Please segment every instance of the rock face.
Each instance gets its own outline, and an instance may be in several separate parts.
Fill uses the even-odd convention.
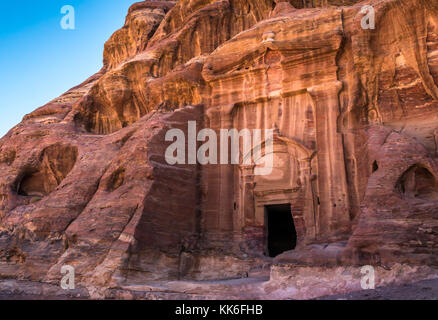
[[[62,265],[74,266],[78,283],[88,287],[113,288],[155,280],[220,279],[245,276],[267,263],[289,263],[340,265],[364,264],[387,265],[398,263],[438,265],[438,3],[428,0],[380,0],[376,1],[318,0],[183,0],[138,2],[130,8],[124,27],[113,35],[104,46],[104,68],[88,80],[30,114],[0,141],[0,277],[34,281],[59,282]],[[273,164],[269,175],[256,174],[263,162],[244,162],[247,150],[240,143],[238,164],[192,164],[190,149],[187,164],[170,165],[164,156],[171,143],[165,136],[172,129],[180,129],[188,139],[198,132],[190,132],[189,121],[196,122],[197,130],[273,130],[271,151],[265,135],[251,151],[259,150],[261,158],[272,155]],[[289,233],[291,250],[273,261],[269,256],[276,241],[283,241],[271,229],[283,215],[293,215]],[[363,29],[363,5],[372,5],[375,12],[375,29]]]

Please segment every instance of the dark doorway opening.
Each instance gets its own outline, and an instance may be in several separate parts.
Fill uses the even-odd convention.
[[[271,205],[265,207],[265,221],[267,236],[267,255],[271,257],[275,257],[283,252],[295,249],[297,240],[297,236],[291,210],[291,204],[283,204],[281,205]]]

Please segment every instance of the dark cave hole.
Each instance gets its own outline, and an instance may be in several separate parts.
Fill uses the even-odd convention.
[[[44,179],[40,173],[36,171],[34,172],[29,171],[29,172],[24,173],[22,177],[18,179],[17,188],[17,193],[22,196],[35,196],[42,197],[48,194],[45,190],[44,185],[43,179]]]
[[[297,240],[297,235],[292,215],[290,204],[284,204],[280,205],[271,205],[265,207],[265,218],[267,233],[267,255],[271,257],[275,257],[284,252],[295,249]]]
[[[379,168],[377,161],[374,161],[372,167],[372,171],[373,173],[377,171]]]

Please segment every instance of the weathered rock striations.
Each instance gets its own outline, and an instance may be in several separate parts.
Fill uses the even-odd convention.
[[[89,288],[116,290],[148,281],[222,279],[251,276],[273,263],[272,280],[261,287],[267,293],[282,285],[277,277],[290,279],[295,265],[335,267],[369,264],[385,266],[400,264],[438,266],[438,3],[426,0],[295,0],[285,1],[263,0],[184,0],[176,1],[144,1],[131,6],[124,27],[115,33],[104,46],[104,68],[85,82],[28,115],[0,141],[0,277],[58,283],[63,265],[75,266],[77,282]],[[261,176],[255,174],[259,164],[244,164],[245,150],[240,145],[240,165],[202,164],[168,165],[164,155],[170,143],[164,138],[169,129],[179,129],[189,137],[188,121],[195,121],[199,129],[274,129],[272,174]],[[293,249],[272,260],[271,215],[278,216],[292,214]],[[375,10],[375,29],[362,29],[363,5],[372,5]],[[268,154],[265,140],[253,148]],[[306,289],[302,297],[318,296]],[[336,290],[321,290],[322,294],[336,294]]]

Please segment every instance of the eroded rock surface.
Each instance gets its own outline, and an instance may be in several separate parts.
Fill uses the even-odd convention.
[[[128,291],[148,281],[209,280],[247,277],[256,298],[288,286],[306,265],[317,273],[329,265],[335,275],[346,266],[369,264],[386,267],[400,263],[432,267],[438,265],[438,3],[427,0],[387,0],[371,1],[337,0],[184,0],[176,1],[144,1],[131,6],[124,27],[115,33],[104,46],[104,68],[85,82],[28,115],[0,141],[0,277],[58,284],[64,264],[74,266],[78,283],[91,289],[91,296],[106,296],[105,289]],[[172,143],[164,139],[169,129],[181,129],[188,138],[188,121],[195,121],[198,129],[274,129],[273,172],[263,177],[255,174],[258,165],[168,164],[165,159],[166,148]],[[268,256],[268,209],[287,204],[292,215],[296,248],[274,259]],[[314,284],[269,295],[284,299],[291,293],[306,298],[339,293]],[[363,5],[372,5],[375,10],[375,29],[362,29]],[[270,282],[251,284],[251,277],[273,265]],[[403,279],[420,280],[410,270]],[[357,285],[344,284],[342,288],[357,290]],[[255,147],[265,151],[265,142]],[[240,158],[245,156],[241,145]]]

